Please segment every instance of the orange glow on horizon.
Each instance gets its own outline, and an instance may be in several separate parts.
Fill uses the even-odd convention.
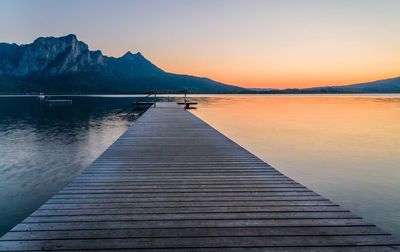
[[[274,88],[278,89],[344,85],[367,82],[400,76],[400,46],[392,41],[384,43],[356,44],[336,41],[322,43],[316,43],[312,45],[296,45],[265,49],[257,51],[261,48],[240,48],[233,45],[216,45],[211,49],[207,47],[194,51],[190,48],[180,48],[176,50],[162,48],[141,51],[143,55],[153,63],[167,72],[205,77],[227,84],[235,85],[247,88]],[[111,50],[110,55],[120,55],[125,52],[119,49],[117,53]]]
[[[400,76],[400,0],[376,1],[320,1],[316,0],[298,1],[265,1],[261,0],[249,1],[189,1],[165,1],[161,0],[147,1],[99,1],[94,0],[80,1],[23,0],[17,1],[9,0],[2,2],[0,20],[1,40],[5,42],[28,43],[41,36],[60,36],[72,33],[76,34],[78,39],[88,44],[91,50],[101,50],[105,55],[119,57],[128,51],[135,52],[139,51],[154,64],[168,72],[205,77],[224,83],[246,87],[265,88],[298,88],[359,83]]]
[[[162,69],[169,72],[209,78],[224,83],[249,88],[274,88],[278,89],[295,88],[303,88],[325,86],[335,86],[355,84],[398,77],[400,76],[400,60],[398,64],[375,66],[371,66],[369,69],[355,66],[353,69],[341,69],[337,68],[333,69],[320,67],[320,69],[310,70],[304,69],[304,71],[288,68],[275,69],[268,71],[263,71],[263,68],[251,71],[230,69],[218,69],[211,66],[202,66],[191,68],[190,65],[178,65],[174,66],[165,64],[165,66],[159,65]]]
[[[283,53],[272,59],[265,59],[256,55],[239,58],[234,58],[229,54],[217,56],[213,54],[194,53],[185,57],[173,57],[174,52],[161,50],[142,52],[144,56],[154,64],[167,72],[204,77],[223,83],[248,88],[273,88],[277,89],[348,85],[392,78],[400,77],[400,51],[393,48],[376,48],[375,52],[361,50],[351,56],[349,51],[344,51],[342,47],[341,50],[328,52],[322,55],[317,54],[303,55],[297,61],[293,59],[293,55]],[[126,52],[118,50],[109,52],[105,51],[104,54],[119,57]]]
[[[321,76],[315,76],[315,79],[311,76],[302,78],[286,79],[277,77],[276,79],[262,78],[252,78],[241,80],[234,79],[226,76],[214,75],[205,75],[200,72],[193,71],[189,73],[191,75],[205,77],[209,78],[222,83],[227,84],[238,86],[246,88],[272,88],[276,89],[299,88],[319,87],[326,86],[338,86],[356,84],[361,83],[365,83],[374,81],[400,77],[400,71],[385,75],[373,75],[373,74],[361,76],[348,76],[337,78],[330,76],[325,77]]]

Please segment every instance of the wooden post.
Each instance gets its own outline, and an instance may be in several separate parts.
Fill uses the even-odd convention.
[[[185,102],[184,108],[187,109],[187,99],[186,95],[187,97],[187,93],[185,90],[184,97],[184,104]]]
[[[157,97],[156,93],[154,93],[154,109],[156,106],[156,101]]]

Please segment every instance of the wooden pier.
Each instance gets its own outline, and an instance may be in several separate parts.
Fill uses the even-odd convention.
[[[110,251],[124,250],[129,251],[329,251],[397,251],[400,244],[392,236],[282,174],[187,111],[173,103],[157,103],[156,108],[151,108],[140,118],[108,149],[76,178],[23,221],[0,239],[0,251],[85,251],[89,250]]]

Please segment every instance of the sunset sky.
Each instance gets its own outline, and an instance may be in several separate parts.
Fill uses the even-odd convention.
[[[120,56],[129,50],[133,52],[139,51],[155,64],[167,71],[208,77],[226,83],[247,87],[265,87],[282,88],[348,84],[400,76],[400,0],[338,0],[334,1],[312,0],[280,0],[270,1],[244,0],[240,1],[230,0],[177,0],[173,1],[161,0],[126,1],[108,0],[1,0],[0,5],[0,42],[30,43],[38,36],[58,36],[74,33],[94,50],[99,48],[105,55]]]

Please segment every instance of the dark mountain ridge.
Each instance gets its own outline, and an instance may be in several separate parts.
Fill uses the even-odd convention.
[[[326,86],[307,88],[299,89],[295,88],[291,89],[256,89],[258,88],[251,89],[247,89],[247,92],[267,94],[328,94],[355,93],[400,93],[400,77],[391,78],[362,83],[338,86]]]
[[[316,90],[320,89],[331,90],[335,90],[339,92],[360,93],[399,93],[400,91],[400,77],[394,77],[396,78],[391,78],[382,80],[378,80],[369,82],[353,84],[349,85],[339,86],[331,86],[327,87],[311,88],[310,90],[316,89]]]
[[[75,35],[71,34],[63,37],[40,37],[30,44],[23,45],[0,43],[0,93],[19,93],[36,92],[59,93],[144,93],[148,92],[169,93],[181,92],[185,90],[192,93],[234,93],[243,92],[242,88],[221,83],[205,78],[169,73],[162,70],[149,61],[139,52],[135,54],[128,52],[121,57],[116,58],[103,55],[101,51],[90,51],[88,46],[83,42],[79,41]]]

